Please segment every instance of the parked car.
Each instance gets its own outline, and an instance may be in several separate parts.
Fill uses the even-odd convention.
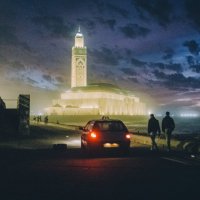
[[[117,147],[121,149],[121,150],[128,151],[130,147],[130,133],[129,133],[127,128],[121,120],[103,119],[99,120],[92,120],[87,123],[85,127],[80,127],[81,132],[82,130],[81,137],[81,149],[89,149],[91,150],[96,149],[113,147],[113,148]]]

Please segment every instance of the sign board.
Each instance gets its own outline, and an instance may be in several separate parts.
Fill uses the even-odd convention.
[[[29,128],[30,124],[30,95],[24,95],[20,94],[18,98],[18,105],[17,105],[19,116],[19,134],[24,135],[29,135],[30,131],[30,126]]]

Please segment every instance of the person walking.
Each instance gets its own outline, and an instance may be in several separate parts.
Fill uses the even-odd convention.
[[[46,125],[48,122],[48,116],[45,116],[44,121]]]
[[[161,132],[159,122],[154,116],[154,114],[150,114],[150,118],[148,122],[148,134],[150,135],[152,143],[151,150],[158,150],[158,147],[155,140],[156,138],[157,133],[159,136]]]
[[[162,123],[162,131],[164,132],[166,139],[168,151],[172,150],[171,149],[171,137],[172,133],[175,128],[175,124],[173,118],[170,117],[170,112],[167,111],[166,114],[167,115],[163,118]]]

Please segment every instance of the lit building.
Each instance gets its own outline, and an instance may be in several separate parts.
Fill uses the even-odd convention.
[[[53,106],[49,107],[45,109],[45,113],[49,115],[146,115],[146,105],[140,101],[140,99],[133,94],[133,92],[121,89],[114,85],[104,83],[98,84],[87,84],[87,49],[84,45],[84,38],[79,27],[79,30],[75,37],[75,44],[72,48],[72,53],[71,76],[71,89],[61,94],[61,98],[53,101]]]
[[[72,48],[72,53],[71,72],[71,87],[87,86],[87,50],[85,46],[84,45],[84,39],[83,35],[80,31],[80,27],[79,26],[79,30],[75,37],[75,44]]]

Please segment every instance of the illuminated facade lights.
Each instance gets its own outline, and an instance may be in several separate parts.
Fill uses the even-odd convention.
[[[123,90],[118,87],[114,85],[104,83],[98,84],[87,84],[87,49],[84,43],[84,38],[79,28],[78,32],[75,36],[75,43],[72,49],[71,77],[71,89],[61,94],[61,98],[59,99],[53,100],[53,106],[49,107],[45,109],[46,114],[50,115],[54,114],[55,115],[146,115],[147,113],[145,104],[141,102],[139,98],[135,96],[131,91]]]
[[[71,69],[71,85],[72,89],[73,87],[86,86],[87,84],[87,49],[84,45],[84,39],[83,35],[80,31],[80,27],[79,30],[75,37],[75,44],[72,48],[72,52]]]

